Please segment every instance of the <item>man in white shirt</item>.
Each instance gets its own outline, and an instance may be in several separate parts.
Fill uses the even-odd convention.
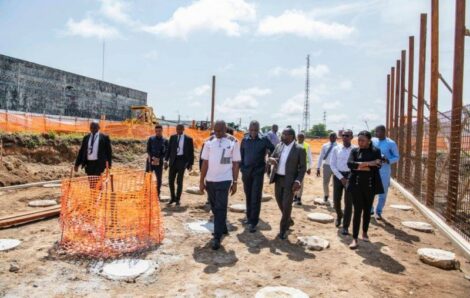
[[[337,141],[337,137],[336,133],[332,132],[329,137],[330,142],[323,144],[320,155],[318,159],[317,172],[317,177],[320,177],[320,169],[323,164],[323,180],[324,202],[326,203],[328,202],[329,194],[329,185],[333,174],[330,167],[330,159],[332,150],[337,146],[336,139]]]
[[[335,147],[331,153],[330,166],[334,175],[333,180],[333,196],[334,206],[337,216],[336,223],[336,227],[340,226],[342,221],[342,235],[348,235],[348,229],[350,224],[352,212],[352,196],[350,192],[345,189],[347,185],[350,172],[350,170],[347,164],[351,151],[354,147],[351,143],[353,137],[353,133],[350,129],[343,131],[342,136],[341,135],[343,144]],[[345,209],[343,214],[341,206],[341,200],[344,192]]]
[[[285,128],[282,134],[281,143],[277,145],[272,155],[269,159],[269,164],[274,166],[270,179],[270,184],[275,183],[275,195],[278,206],[281,211],[282,215],[280,223],[280,232],[277,236],[283,240],[287,239],[287,231],[294,223],[291,217],[293,199],[295,193],[299,191],[306,171],[306,153],[304,148],[295,142],[295,131],[291,128]]]
[[[228,230],[226,224],[227,217],[228,197],[230,191],[232,196],[237,190],[237,182],[239,171],[239,164],[241,160],[240,145],[237,139],[226,134],[227,128],[225,121],[217,121],[214,126],[215,137],[205,142],[203,151],[201,157],[203,160],[200,179],[200,192],[207,191],[214,219],[214,237],[212,241],[212,250],[220,249],[222,236],[228,234]]]

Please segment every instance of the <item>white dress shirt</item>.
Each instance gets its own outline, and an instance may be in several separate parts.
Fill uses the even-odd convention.
[[[343,172],[350,172],[350,170],[347,164],[350,154],[351,151],[355,146],[351,144],[348,148],[343,145],[339,145],[334,148],[331,153],[330,166],[332,171],[337,178],[341,179],[345,177],[340,173]]]
[[[322,164],[329,165],[330,163],[331,154],[334,148],[332,149],[325,160],[324,159],[324,158],[330,147],[331,146],[336,147],[338,143],[334,142],[334,143],[329,142],[322,145],[321,153],[318,159],[318,162],[317,169],[320,169]]]
[[[281,153],[280,160],[279,158],[279,163],[277,168],[277,172],[275,172],[279,175],[285,175],[286,173],[286,163],[291,150],[295,143],[294,141],[288,145],[284,145],[284,147]]]
[[[179,136],[179,141],[177,149],[177,156],[180,156],[184,154],[184,134],[180,135],[182,136],[177,135],[177,141]]]
[[[226,137],[223,138],[214,138],[205,142],[201,156],[201,159],[208,160],[209,165],[205,179],[209,182],[233,181],[233,176],[232,170],[233,166],[233,162],[241,162],[240,143],[235,139],[231,140]]]
[[[87,154],[87,158],[89,161],[93,161],[98,159],[98,155],[99,139],[100,135],[98,131],[94,136],[94,140],[92,140],[93,138],[93,134],[90,134],[89,140],[88,141]],[[93,147],[92,145],[92,141],[94,141],[93,143]]]

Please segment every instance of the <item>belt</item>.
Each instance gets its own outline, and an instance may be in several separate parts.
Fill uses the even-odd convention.
[[[277,177],[285,177],[285,175],[275,174]]]

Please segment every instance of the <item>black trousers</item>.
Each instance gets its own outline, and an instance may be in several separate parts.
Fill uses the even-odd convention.
[[[289,228],[291,221],[292,206],[294,194],[292,191],[292,186],[285,187],[285,177],[283,176],[276,175],[275,180],[275,195],[278,206],[282,214],[280,225],[280,232],[285,233]]]
[[[214,216],[214,237],[220,240],[223,234],[227,232],[227,226],[226,224],[227,216],[228,198],[230,187],[233,181],[212,182],[206,181],[206,188],[209,200],[211,206],[211,210]]]
[[[333,191],[334,207],[339,221],[343,220],[342,224],[344,229],[348,229],[350,225],[352,213],[352,196],[351,192],[347,191],[341,181],[334,175],[333,184]],[[344,192],[344,205],[345,203],[344,213],[342,209],[341,202],[343,195]],[[344,177],[348,177],[349,173],[347,172],[340,172]]]
[[[155,173],[157,180],[157,191],[158,197],[160,197],[162,182],[162,178],[163,168],[160,164],[159,166],[153,166],[153,169]]]
[[[169,185],[171,197],[171,200],[174,201],[179,202],[180,200],[183,188],[183,182],[184,174],[186,166],[186,162],[183,156],[178,156],[169,170]],[[175,193],[175,191],[175,180],[176,178],[177,188]]]
[[[247,219],[249,224],[256,226],[258,224],[260,215],[262,194],[264,173],[259,174],[244,174],[242,177],[246,199],[246,213]]]
[[[104,169],[97,160],[88,160],[85,166],[85,171],[88,176],[99,176],[104,172],[105,168]]]
[[[361,221],[361,215],[362,217],[362,229],[363,233],[367,234],[371,217],[370,212],[373,202],[375,194],[372,187],[368,182],[366,185],[362,184],[356,185],[352,190],[353,204],[354,208],[353,227],[353,238],[356,239],[358,238]]]

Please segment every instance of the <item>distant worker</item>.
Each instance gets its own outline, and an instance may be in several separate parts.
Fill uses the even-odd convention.
[[[342,223],[342,234],[347,235],[349,234],[348,230],[350,225],[352,214],[352,193],[346,190],[350,173],[350,170],[347,163],[351,152],[354,147],[351,142],[353,138],[353,132],[348,129],[342,132],[342,145],[339,145],[334,148],[331,154],[330,165],[332,171],[334,175],[333,180],[333,197],[334,207],[337,215],[336,222],[336,227],[340,227]],[[341,202],[344,193],[344,213],[342,209]]]
[[[313,161],[310,146],[306,141],[305,143],[305,134],[301,131],[297,136],[298,144],[302,146],[305,149],[307,158],[306,163],[306,172],[309,176],[311,173],[311,169],[313,166]],[[295,194],[294,199],[294,204],[298,205],[298,206],[302,205],[301,199],[303,192],[304,186],[304,182],[303,180],[300,190]]]
[[[240,145],[237,139],[227,134],[227,127],[225,121],[217,121],[214,126],[215,137],[205,142],[204,148],[202,154],[203,163],[200,178],[200,188],[201,192],[206,190],[209,198],[212,212],[214,216],[214,230],[211,248],[216,251],[220,248],[223,235],[228,235],[228,229],[226,224],[229,190],[232,195],[236,194],[239,171],[239,164],[241,160],[240,151]]]
[[[246,222],[249,232],[252,233],[256,232],[256,226],[258,225],[261,207],[261,203],[263,188],[263,184],[266,162],[265,162],[267,153],[271,154],[274,150],[274,147],[267,137],[261,136],[259,132],[260,130],[260,125],[258,121],[251,121],[249,125],[249,132],[243,139],[240,146],[241,156],[241,161],[240,166],[246,200]]]
[[[269,159],[269,163],[274,166],[271,173],[270,182],[275,184],[275,195],[278,206],[282,214],[280,224],[280,231],[278,235],[279,239],[283,240],[287,239],[288,228],[295,224],[291,217],[294,194],[299,191],[306,171],[306,162],[307,158],[304,148],[295,142],[295,131],[291,128],[285,128],[281,137],[282,142],[277,145],[273,153]]]
[[[380,169],[380,174],[384,190],[384,193],[379,195],[377,204],[375,212],[375,217],[378,221],[382,219],[382,212],[386,202],[388,191],[390,185],[391,169],[391,165],[397,162],[400,158],[398,149],[396,143],[391,139],[386,137],[386,128],[384,125],[380,125],[375,128],[375,132],[376,138],[372,138],[373,145],[378,148],[379,148],[382,154],[382,159],[383,163]],[[374,208],[372,207],[371,213],[374,214]]]
[[[191,171],[194,163],[194,150],[193,139],[184,133],[184,125],[179,123],[176,127],[176,133],[170,137],[168,149],[165,155],[165,169],[169,167],[169,186],[171,195],[171,199],[168,204],[170,205],[174,203],[178,206],[180,205],[181,195],[182,195],[184,174],[186,169]],[[176,178],[177,188],[175,192],[175,180]]]
[[[362,217],[362,240],[369,243],[368,230],[371,216],[370,211],[373,203],[374,195],[383,193],[383,187],[379,172],[382,162],[381,151],[373,145],[371,139],[372,137],[369,131],[361,131],[358,135],[358,148],[352,148],[348,161],[348,167],[351,171],[350,177],[347,190],[352,193],[352,197],[354,209],[353,222],[353,240],[349,247],[355,250],[358,246],[358,238]]]
[[[93,121],[90,125],[90,133],[83,138],[82,143],[75,162],[74,170],[77,172],[80,166],[85,168],[85,171],[88,176],[98,176],[102,174],[106,168],[106,166],[111,169],[112,161],[112,151],[110,138],[106,135],[99,132],[100,128],[99,123]]]
[[[280,142],[280,140],[278,134],[278,125],[274,124],[273,124],[271,130],[267,133],[267,137],[273,145],[274,146],[278,145]]]
[[[329,142],[322,145],[321,151],[318,159],[317,170],[317,177],[320,177],[320,169],[323,165],[323,184],[324,202],[328,204],[329,192],[329,187],[331,180],[333,174],[330,167],[330,160],[332,151],[337,145],[336,141],[338,136],[333,132],[329,134]]]
[[[150,137],[147,142],[147,153],[148,157],[147,162],[147,169],[155,172],[157,180],[157,193],[160,199],[162,181],[163,165],[165,156],[169,146],[167,139],[162,136],[163,129],[161,125],[155,125],[155,135]]]

